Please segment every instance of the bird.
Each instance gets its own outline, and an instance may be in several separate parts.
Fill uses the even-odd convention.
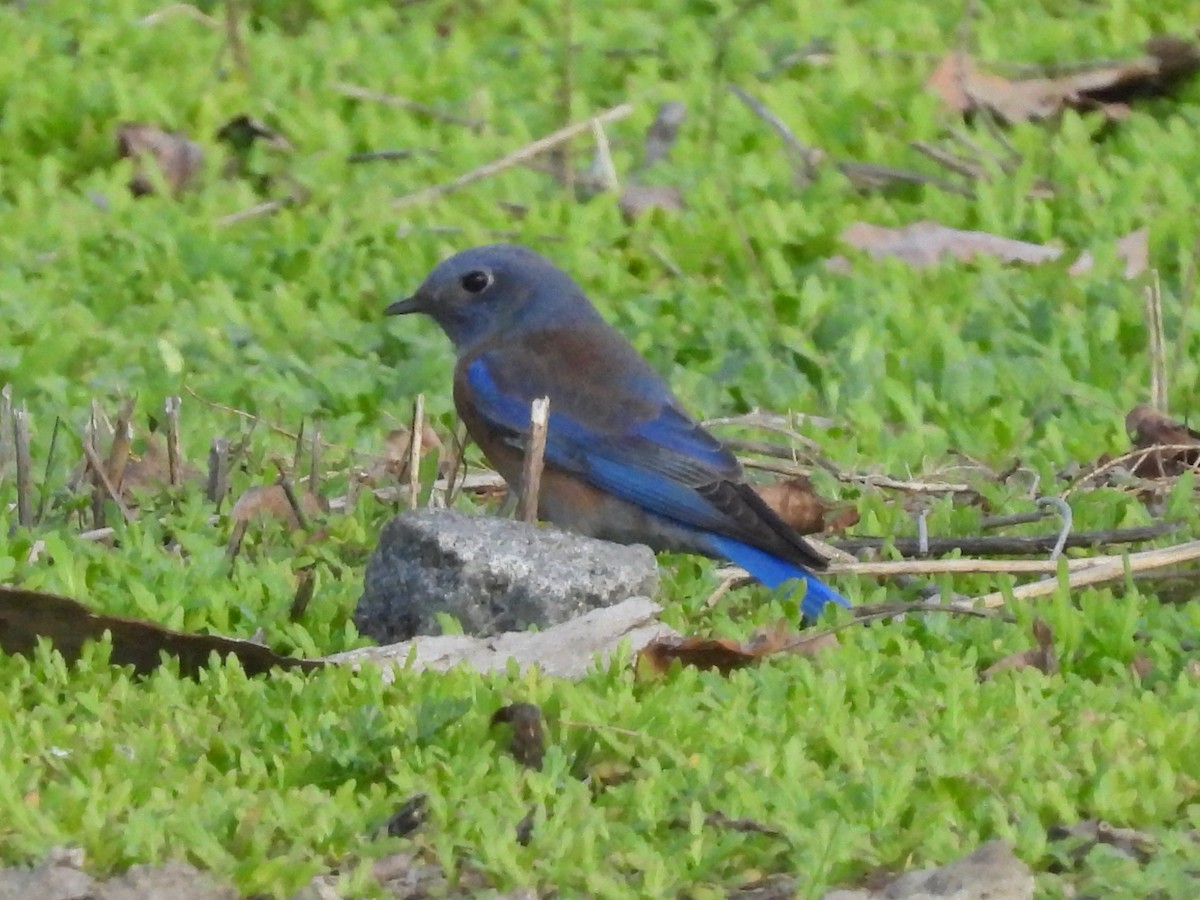
[[[771,590],[797,578],[806,585],[800,608],[805,619],[815,619],[830,602],[849,607],[848,601],[813,574],[828,567],[826,558],[767,506],[747,481],[735,456],[686,411],[665,380],[619,331],[607,323],[574,279],[541,254],[518,244],[491,244],[464,249],[435,265],[413,295],[387,305],[385,315],[425,314],[433,319],[453,344],[456,355],[453,383],[453,402],[472,439],[511,488],[519,486],[533,400],[549,397],[549,414],[538,506],[539,518],[576,533],[623,544],[643,543],[657,552],[684,552],[733,562]]]

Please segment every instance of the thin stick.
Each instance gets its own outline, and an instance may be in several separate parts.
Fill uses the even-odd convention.
[[[560,102],[561,122],[570,123],[574,117],[573,111],[574,79],[573,74],[575,53],[573,43],[573,27],[574,17],[573,0],[561,0],[561,5],[558,26],[561,32],[562,41],[561,45],[562,59],[560,90]],[[568,198],[574,199],[576,190],[574,162],[571,147],[571,142],[569,138],[561,146],[560,162],[563,185]]]
[[[219,511],[225,496],[228,491],[228,471],[229,443],[226,439],[218,437],[213,439],[210,449],[208,464],[208,474],[206,494],[210,502],[214,503]]]
[[[93,521],[93,528],[100,528],[106,526],[106,516],[104,500],[104,489],[94,468],[85,466],[84,471],[85,475],[91,470],[91,477],[90,481],[92,489],[91,502]],[[93,399],[91,409],[88,428],[85,433],[84,442],[85,447],[91,449],[98,457],[98,450],[100,442],[99,436],[103,414],[97,401]]]
[[[12,410],[12,433],[15,456],[17,487],[18,524],[23,527],[32,527],[34,523],[32,508],[32,471],[27,410],[23,402],[19,407]]]
[[[1071,589],[1121,579],[1125,576],[1200,559],[1200,540],[1194,540],[1168,548],[1152,550],[1131,554],[1126,557],[1114,556],[1096,558],[1091,566],[1070,569],[1066,586]],[[1012,600],[1026,600],[1055,593],[1061,586],[1059,579],[1048,579],[1013,588],[1010,595]],[[997,608],[1005,605],[1009,598],[1003,591],[996,591],[974,599],[971,604],[988,608]]]
[[[1200,235],[1199,233],[1192,247],[1191,256],[1182,280],[1178,313],[1180,324],[1176,333],[1172,357],[1172,367],[1177,371],[1190,338],[1189,322],[1191,318],[1189,314],[1197,293],[1198,275],[1200,271]]]
[[[241,0],[225,0],[224,4],[225,12],[225,28],[226,40],[235,64],[245,81],[250,82],[252,75],[250,61],[247,49],[243,39],[241,25]]]
[[[14,443],[12,395],[12,384],[5,384],[0,390],[0,476],[15,460]]]
[[[402,97],[383,93],[359,86],[345,83],[339,83],[331,86],[335,92],[354,99],[381,103],[390,106],[407,110],[429,118],[479,131],[484,128],[485,123],[481,120],[462,117],[440,111],[434,107]]]
[[[178,14],[211,28],[216,29],[220,27],[220,23],[191,4],[183,3],[174,3],[160,9],[138,20],[137,24],[146,26],[152,25]]]
[[[1160,453],[1183,452],[1195,453],[1197,447],[1196,443],[1190,444],[1156,444],[1148,447],[1136,448],[1108,461],[1089,472],[1083,474],[1060,495],[1064,500],[1082,486],[1097,479],[1102,475],[1116,468],[1122,467],[1131,462],[1130,469],[1136,469],[1151,455]]]
[[[310,445],[310,463],[308,480],[309,484],[309,491],[314,495],[319,493],[320,482],[321,436],[319,423],[314,420]]]
[[[277,482],[281,487],[294,514],[299,528],[304,531],[309,531],[310,527],[308,521],[293,487],[292,481],[285,466],[282,461],[276,459],[275,463],[278,473]]]
[[[296,622],[301,618],[308,607],[315,593],[315,571],[311,566],[301,569],[298,575],[297,588],[289,612],[289,621]]]
[[[987,173],[978,162],[958,155],[935,146],[924,141],[911,141],[910,146],[943,167],[970,180],[987,180]]]
[[[166,436],[168,463],[168,474],[170,486],[175,487],[179,486],[182,480],[181,471],[181,452],[179,426],[179,419],[181,408],[181,398],[177,396],[168,396],[164,403],[164,415],[166,423]]]
[[[956,551],[970,557],[1044,554],[1052,551],[1061,535],[1040,535],[1036,536],[971,536],[959,538],[931,538],[928,542],[928,555],[937,557]],[[1064,548],[1079,548],[1137,542],[1155,539],[1183,526],[1178,522],[1164,522],[1151,525],[1122,529],[1071,533],[1064,543]],[[917,540],[912,538],[854,537],[830,543],[849,554],[889,547],[904,557],[916,557],[920,550]]]
[[[45,465],[37,512],[35,518],[35,522],[40,524],[44,519],[45,514],[50,495],[49,486],[57,454],[59,436],[62,425],[62,418],[56,415]]]
[[[291,467],[293,471],[299,470],[304,448],[305,428],[305,421],[302,417],[294,444],[293,457]]]
[[[92,443],[85,435],[82,445],[84,455],[95,477],[104,490],[117,507],[126,522],[133,522],[135,517],[122,500],[119,490],[115,487],[105,471],[105,465]]]
[[[243,541],[249,525],[249,520],[244,518],[239,518],[235,523],[231,533],[226,552],[226,559],[228,563],[232,564],[240,552]]]
[[[219,217],[216,221],[217,226],[227,226],[260,216],[272,214],[280,210],[294,202],[294,197],[289,196],[261,202],[245,209]]]
[[[106,474],[118,491],[122,489],[124,472],[129,459],[132,437],[132,422],[135,406],[136,398],[127,398],[120,408],[114,428],[114,433],[106,465]]]
[[[464,174],[447,183],[432,186],[391,201],[394,208],[403,208],[451,193],[476,182],[487,178],[534,158],[591,129],[593,120],[606,124],[624,118],[633,112],[634,107],[629,103],[624,103],[590,118],[562,128],[526,146]]]
[[[413,510],[417,509],[419,501],[420,485],[420,466],[425,415],[425,402],[423,394],[418,394],[414,401],[412,423],[410,435],[408,468],[409,484],[409,508]]]
[[[1150,283],[1145,289],[1145,309],[1148,337],[1148,347],[1150,370],[1150,405],[1164,413],[1168,408],[1168,399],[1167,366],[1160,283],[1157,270],[1152,270]]]
[[[781,138],[790,157],[796,178],[803,184],[809,183],[815,178],[818,165],[825,157],[825,153],[819,149],[805,145],[797,138],[791,128],[777,116],[763,103],[735,84],[728,84],[728,90],[741,100],[750,110],[770,127]]]
[[[517,514],[518,520],[529,523],[536,523],[538,516],[540,486],[544,465],[544,457],[548,426],[549,397],[542,397],[534,400],[531,405],[530,424],[530,433],[525,452]]]
[[[414,157],[414,152],[410,150],[398,149],[387,149],[383,150],[370,151],[351,154],[346,157],[346,162],[352,164],[358,164],[381,161],[393,161],[404,160]]]

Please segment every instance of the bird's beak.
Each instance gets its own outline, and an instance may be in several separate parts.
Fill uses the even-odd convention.
[[[389,316],[406,314],[424,312],[426,308],[425,304],[419,294],[407,298],[394,301],[385,309],[385,315]]]

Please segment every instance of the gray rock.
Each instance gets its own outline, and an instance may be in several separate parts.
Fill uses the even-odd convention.
[[[1033,900],[1035,884],[1034,877],[1028,866],[1015,856],[1007,842],[993,840],[982,845],[967,856],[941,867],[904,873],[881,890],[835,890],[824,895],[823,900]]]
[[[468,516],[451,510],[421,510],[404,514],[387,523],[367,567],[364,589],[353,618],[360,632],[382,643],[394,643],[421,634],[439,634],[436,616],[442,612],[457,618],[467,634],[481,636],[558,624],[593,609],[614,605],[632,596],[654,596],[659,573],[653,552],[643,545],[625,546],[501,518]]]

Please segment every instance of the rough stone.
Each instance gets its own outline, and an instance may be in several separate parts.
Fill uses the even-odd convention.
[[[386,525],[366,569],[364,591],[353,616],[360,632],[382,643],[396,643],[420,634],[438,634],[437,614],[453,615],[468,635],[483,636],[559,624],[590,610],[610,606],[633,596],[654,596],[659,573],[653,551],[642,545],[626,546],[496,517],[473,517],[449,510],[418,510],[398,516]]]
[[[881,890],[835,890],[824,895],[823,900],[1033,900],[1035,884],[1034,877],[1028,866],[1015,856],[1007,842],[994,840],[980,846],[967,856],[941,867],[915,871],[902,874]]]

